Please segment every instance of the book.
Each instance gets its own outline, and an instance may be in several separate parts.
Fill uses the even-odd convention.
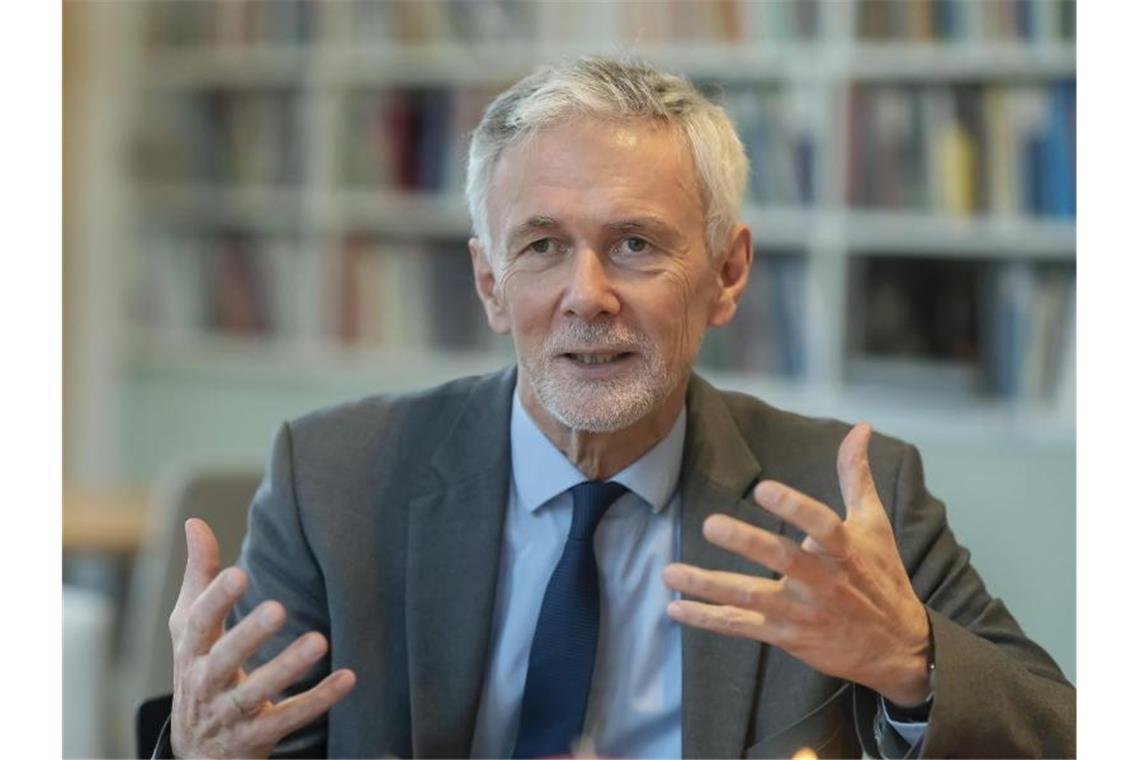
[[[940,43],[989,40],[1013,42],[1067,41],[1074,39],[1075,13],[1075,0],[860,0],[856,14],[856,34],[860,39],[872,41],[902,40]]]
[[[260,253],[248,236],[240,234],[228,234],[218,237],[210,263],[210,326],[221,333],[266,334],[270,332],[269,307],[269,279],[266,272],[267,267]]]
[[[1041,179],[1042,187],[1041,210],[1047,216],[1072,219],[1076,217],[1076,180],[1075,131],[1076,101],[1075,82],[1059,82],[1049,86],[1047,120],[1041,139]]]
[[[815,140],[810,130],[810,115],[805,113],[808,105],[776,88],[726,88],[720,98],[726,112],[735,125],[749,160],[749,180],[747,197],[754,202],[764,204],[793,205],[810,203],[813,199],[813,183]]]
[[[989,267],[984,284],[982,308],[984,347],[989,391],[1013,401],[1055,401],[1066,382],[1064,375],[1072,369],[1066,341],[1071,340],[1075,315],[1075,273],[1071,265],[1016,261],[996,263]]]
[[[726,326],[707,331],[697,364],[704,369],[768,374],[789,377],[800,377],[805,373],[804,304],[806,281],[806,260],[800,251],[760,251],[755,260],[748,284],[734,317]]]
[[[266,249],[271,279],[269,298],[269,321],[274,335],[301,343],[312,343],[324,338],[324,310],[328,297],[326,290],[325,251],[303,244],[299,238],[281,235],[267,240],[263,243]]]
[[[847,194],[850,205],[891,209],[923,210],[956,217],[980,216],[1073,218],[1075,214],[1075,84],[1063,81],[1047,84],[861,85],[853,87],[849,96]]]

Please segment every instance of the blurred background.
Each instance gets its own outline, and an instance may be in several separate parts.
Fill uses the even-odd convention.
[[[1073,0],[817,0],[624,2],[226,0],[222,2],[64,2],[64,756],[122,756],[134,752],[131,715],[137,700],[170,689],[170,657],[166,623],[185,561],[180,523],[190,514],[205,516],[219,531],[226,563],[235,556],[262,460],[279,422],[328,403],[372,393],[412,389],[501,366],[514,358],[509,342],[489,333],[473,291],[465,243],[470,227],[461,195],[466,136],[494,95],[541,63],[576,54],[633,52],[696,81],[733,116],[752,161],[745,219],[753,227],[758,265],[738,318],[706,340],[700,370],[714,382],[807,414],[866,420],[921,447],[930,490],[948,504],[951,523],[990,587],[1075,681],[1075,17]]]

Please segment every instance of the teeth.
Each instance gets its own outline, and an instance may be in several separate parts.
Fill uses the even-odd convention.
[[[610,363],[619,357],[619,354],[573,354],[573,357],[578,361],[584,364],[595,365]]]

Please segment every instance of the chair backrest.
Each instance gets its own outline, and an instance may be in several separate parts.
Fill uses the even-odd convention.
[[[178,596],[186,561],[184,522],[190,517],[199,517],[209,524],[218,538],[222,567],[232,564],[237,558],[245,532],[249,505],[260,481],[260,473],[254,469],[202,469],[169,476],[163,480],[156,492],[155,511],[148,540],[138,557],[128,596],[120,659],[123,677],[125,704],[132,706],[149,697],[172,691],[172,651],[167,620]]]

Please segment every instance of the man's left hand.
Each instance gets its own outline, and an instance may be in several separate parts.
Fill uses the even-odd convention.
[[[801,544],[722,514],[711,515],[704,523],[704,535],[711,543],[776,571],[779,580],[712,571],[674,562],[663,571],[666,584],[676,591],[716,603],[681,600],[671,602],[667,612],[678,622],[723,634],[750,638],[776,645],[820,672],[867,686],[897,705],[917,705],[929,696],[928,670],[929,622],[923,605],[914,592],[899,554],[889,520],[873,482],[867,454],[872,429],[865,422],[854,427],[840,445],[836,466],[848,517],[843,521],[831,508],[777,481],[762,481],[753,492],[755,502],[805,532],[806,537]]]

